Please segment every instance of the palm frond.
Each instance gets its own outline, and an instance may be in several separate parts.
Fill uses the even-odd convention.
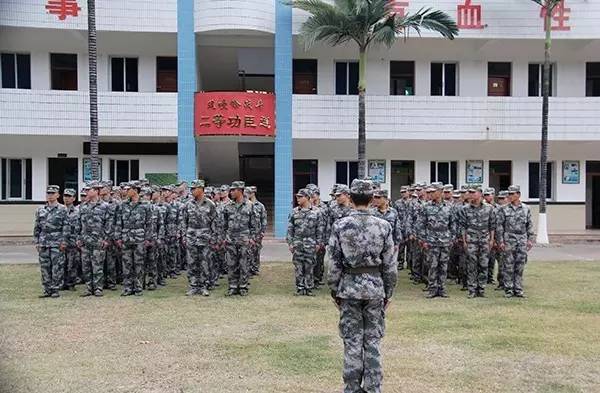
[[[406,35],[411,29],[420,35],[422,29],[424,29],[436,32],[448,39],[454,39],[458,34],[458,28],[455,21],[450,16],[444,12],[432,9],[433,8],[422,8],[415,13],[406,15],[406,16],[395,19],[395,27],[398,32],[402,32]]]

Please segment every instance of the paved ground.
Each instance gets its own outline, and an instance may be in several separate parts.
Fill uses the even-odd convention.
[[[570,244],[568,245],[554,245],[547,247],[535,247],[530,254],[530,260],[541,261],[600,261],[600,244]],[[37,263],[37,255],[33,246],[29,245],[0,245],[0,264],[18,264]],[[286,244],[274,241],[269,241],[264,246],[262,252],[262,261],[291,261],[291,257]]]

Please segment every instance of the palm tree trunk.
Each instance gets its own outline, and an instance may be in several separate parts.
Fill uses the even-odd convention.
[[[366,80],[365,76],[366,72],[366,48],[360,48],[359,57],[359,80],[358,91],[359,95],[358,100],[359,109],[358,124],[358,177],[362,179],[366,177],[367,173],[366,144],[366,109],[365,105],[366,85]]]
[[[97,40],[96,27],[95,4],[95,0],[88,0],[88,48],[89,70],[89,89],[90,111],[90,143],[91,165],[91,176],[93,180],[99,180],[98,156],[99,152],[98,145],[99,145],[98,134],[98,108],[97,101],[98,97],[97,82]]]
[[[546,33],[545,42],[545,55],[543,69],[543,81],[542,94],[543,98],[542,109],[542,125],[541,134],[539,184],[539,214],[538,225],[537,242],[543,244],[548,244],[546,209],[547,175],[548,139],[548,129],[550,82],[550,61],[551,39],[551,19],[553,8],[548,0],[545,18]]]

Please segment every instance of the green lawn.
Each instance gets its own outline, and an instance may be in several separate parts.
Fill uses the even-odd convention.
[[[38,267],[31,265],[0,266],[0,392],[295,392],[341,392],[342,345],[337,335],[337,313],[324,289],[314,298],[292,296],[292,269],[289,263],[267,263],[259,279],[253,279],[249,298],[225,298],[222,286],[210,298],[184,297],[186,283],[184,277],[170,281],[167,288],[140,297],[120,298],[118,292],[108,292],[104,298],[81,298],[73,291],[58,299],[37,299],[40,289]],[[526,272],[526,299],[504,299],[499,292],[488,291],[488,298],[468,300],[456,285],[450,285],[450,299],[425,300],[420,287],[409,284],[406,272],[402,272],[397,291],[387,317],[387,333],[383,345],[386,392],[600,392],[600,263],[534,263],[528,264]]]

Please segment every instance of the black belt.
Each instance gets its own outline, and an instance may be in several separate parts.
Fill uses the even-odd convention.
[[[347,274],[356,275],[366,273],[370,273],[374,274],[376,273],[380,273],[381,271],[379,266],[373,266],[369,267],[355,267],[353,268],[349,267],[345,267],[343,268],[343,272]]]

